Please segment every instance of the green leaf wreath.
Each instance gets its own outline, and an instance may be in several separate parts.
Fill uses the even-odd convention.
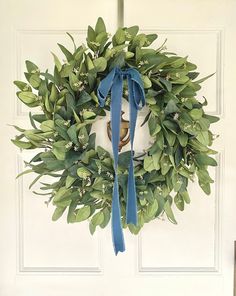
[[[55,207],[52,219],[57,221],[66,210],[68,224],[90,219],[89,230],[93,234],[97,226],[104,228],[110,220],[114,171],[112,158],[108,151],[96,145],[96,134],[91,132],[92,124],[102,116],[106,116],[110,109],[110,101],[106,103],[105,110],[99,107],[96,91],[99,83],[114,67],[132,67],[138,70],[141,74],[145,90],[147,114],[143,123],[148,125],[150,137],[153,144],[143,153],[134,154],[136,185],[138,200],[138,226],[125,224],[127,176],[130,151],[120,153],[118,173],[122,221],[124,228],[128,227],[131,232],[137,234],[144,224],[165,214],[172,223],[177,223],[172,208],[173,203],[183,212],[185,204],[189,204],[188,183],[197,177],[199,185],[206,194],[210,194],[210,185],[213,181],[208,172],[208,166],[216,166],[217,162],[210,155],[217,153],[208,147],[212,145],[214,136],[209,129],[211,124],[218,121],[218,117],[206,114],[202,108],[208,103],[205,98],[201,102],[197,98],[197,91],[201,88],[200,84],[210,76],[198,80],[197,67],[186,58],[166,51],[165,44],[156,49],[149,48],[158,35],[139,33],[138,26],[119,28],[111,39],[103,20],[99,18],[94,29],[89,25],[87,32],[87,45],[76,45],[73,37],[68,33],[73,43],[74,48],[72,52],[62,45],[58,44],[66,59],[63,64],[54,53],[53,56],[55,65],[53,74],[42,72],[32,61],[26,61],[27,71],[25,75],[27,82],[17,81],[13,82],[19,89],[16,96],[29,108],[40,107],[40,113],[28,114],[33,129],[26,130],[15,126],[20,133],[12,142],[22,149],[37,149],[37,154],[26,165],[30,168],[19,175],[34,172],[37,176],[30,186],[30,188],[43,176],[55,177],[54,182],[40,184],[42,192],[35,192],[36,194],[47,195]],[[125,85],[123,96],[128,101],[127,85]]]

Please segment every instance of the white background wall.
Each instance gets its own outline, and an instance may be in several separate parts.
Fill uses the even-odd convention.
[[[235,238],[235,225],[234,170],[236,166],[234,121],[236,106],[234,95],[235,82],[236,48],[236,2],[232,0],[221,1],[215,0],[144,1],[124,0],[124,14],[118,14],[118,2],[114,0],[58,1],[0,0],[1,64],[0,72],[1,90],[0,128],[1,144],[0,231],[1,235],[0,254],[0,296],[53,296],[82,294],[88,296],[129,295],[200,296],[227,296],[233,294],[233,242]],[[24,61],[29,58],[43,69],[52,67],[53,61],[50,50],[61,56],[56,43],[72,46],[64,33],[68,31],[73,34],[78,44],[85,41],[87,24],[94,25],[98,16],[103,17],[110,32],[114,33],[123,16],[124,25],[130,26],[136,24],[140,26],[141,31],[158,33],[159,37],[155,44],[160,45],[164,39],[168,37],[167,48],[184,56],[189,54],[189,59],[198,65],[202,76],[215,72],[215,76],[205,83],[200,95],[205,95],[209,101],[208,112],[221,117],[221,122],[214,126],[214,132],[221,135],[214,147],[220,151],[218,156],[219,166],[211,172],[216,182],[209,197],[205,196],[195,184],[191,186],[191,203],[182,214],[175,210],[178,226],[172,225],[166,219],[147,224],[138,237],[125,233],[127,251],[117,257],[114,256],[111,242],[110,227],[102,231],[98,231],[93,237],[89,235],[87,222],[67,226],[65,219],[57,222],[51,222],[52,207],[46,208],[43,198],[35,196],[27,189],[33,176],[26,176],[16,182],[15,175],[23,169],[23,160],[31,156],[27,153],[22,153],[13,147],[9,140],[16,133],[6,123],[28,126],[27,109],[17,101],[12,81],[23,79]],[[136,147],[140,146],[143,141],[136,138]],[[110,144],[104,132],[102,141]]]

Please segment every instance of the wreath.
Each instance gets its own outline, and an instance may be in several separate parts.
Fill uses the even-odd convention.
[[[30,61],[26,61],[27,71],[25,75],[27,82],[13,81],[18,88],[17,97],[30,108],[39,107],[35,113],[28,112],[32,129],[25,129],[14,126],[21,133],[11,140],[18,148],[30,150],[36,149],[37,153],[30,161],[25,163],[28,168],[18,176],[32,172],[38,174],[29,187],[31,188],[43,175],[53,177],[52,182],[41,182],[41,191],[34,194],[48,196],[47,204],[51,202],[56,207],[51,220],[55,221],[60,218],[67,209],[67,223],[80,222],[89,219],[89,231],[93,234],[97,226],[106,227],[112,215],[123,228],[127,228],[136,235],[145,224],[165,214],[172,223],[177,224],[172,207],[174,203],[181,212],[190,201],[187,185],[196,178],[201,188],[206,194],[210,194],[210,185],[213,181],[208,172],[208,166],[217,166],[217,161],[210,156],[217,153],[210,148],[215,137],[209,129],[211,124],[218,121],[218,117],[206,114],[203,108],[208,104],[206,99],[198,100],[197,91],[201,88],[200,84],[212,75],[199,79],[196,65],[188,61],[188,57],[182,57],[166,51],[165,42],[157,49],[149,48],[158,35],[139,33],[138,26],[119,28],[112,38],[107,32],[103,19],[98,18],[95,28],[88,26],[86,44],[76,45],[73,37],[67,32],[73,43],[74,51],[70,51],[62,45],[58,44],[66,59],[63,64],[54,53],[54,74],[40,71],[37,65]],[[102,101],[102,82],[107,80],[109,76],[120,71],[126,77],[129,70],[140,77],[131,81],[124,79],[122,93],[123,98],[130,102],[131,89],[128,84],[140,79],[137,91],[140,100],[143,92],[145,102],[146,116],[142,124],[147,124],[152,144],[143,152],[136,153],[131,150],[119,153],[117,166],[114,165],[115,156],[96,144],[96,134],[91,131],[93,123],[111,112],[112,99],[108,88],[107,99]],[[131,162],[133,166],[133,177],[136,200],[136,221],[126,219],[129,189],[128,182]],[[114,181],[117,177],[118,213],[112,212],[114,192]],[[116,234],[113,234],[114,245],[117,245]],[[116,253],[124,249],[115,247]],[[116,133],[110,129],[110,136]],[[122,243],[123,237],[117,238]],[[116,228],[112,230],[121,234]]]

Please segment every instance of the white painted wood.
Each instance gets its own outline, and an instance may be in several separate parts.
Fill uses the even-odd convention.
[[[176,211],[179,226],[170,225],[160,220],[147,226],[140,236],[138,246],[138,270],[145,280],[151,276],[155,279],[155,284],[160,295],[233,295],[233,242],[235,238],[235,231],[233,226],[235,222],[234,213],[235,204],[233,187],[235,180],[232,174],[236,159],[232,149],[235,144],[235,136],[230,134],[233,128],[232,124],[234,100],[233,78],[236,72],[232,66],[235,62],[235,58],[232,53],[236,49],[236,44],[233,36],[236,32],[236,25],[233,12],[235,8],[235,1],[171,1],[164,2],[151,0],[139,4],[136,9],[132,9],[136,2],[132,0],[126,0],[125,5],[125,26],[138,24],[143,32],[155,32],[160,36],[155,44],[159,45],[167,38],[167,50],[176,52],[184,56],[189,55],[189,59],[198,65],[203,76],[216,71],[216,75],[204,84],[199,96],[205,95],[209,102],[207,109],[210,113],[219,115],[222,121],[214,126],[214,132],[220,135],[215,147],[222,152],[219,155],[219,167],[212,174],[217,181],[210,197],[206,197],[193,185],[191,189],[192,202],[183,214]],[[140,295],[148,286],[144,284],[140,289]]]
[[[116,258],[113,253],[109,227],[91,238],[86,222],[75,225],[67,225],[65,218],[55,223],[51,221],[52,207],[47,208],[42,199],[33,195],[27,188],[33,176],[26,176],[16,182],[15,176],[23,166],[22,159],[29,157],[29,153],[21,153],[8,141],[16,133],[7,123],[28,126],[27,109],[17,101],[12,81],[16,79],[23,79],[24,61],[29,58],[42,68],[51,68],[53,60],[50,51],[60,54],[55,43],[59,42],[72,47],[65,34],[66,30],[74,34],[78,43],[85,41],[85,31],[88,24],[94,24],[98,16],[103,16],[108,26],[108,30],[113,33],[117,25],[117,2],[108,0],[68,1],[43,0],[37,3],[29,0],[11,0],[0,2],[1,57],[0,62],[1,99],[0,124],[1,148],[0,227],[1,240],[0,249],[0,295],[9,296],[56,296],[82,294],[87,296],[130,295],[197,296],[212,296],[233,295],[233,242],[235,238],[235,202],[234,193],[236,158],[234,148],[236,142],[233,130],[236,105],[234,95],[235,63],[236,35],[235,1],[206,0],[202,1],[193,0],[165,1],[148,0],[144,1],[124,0],[124,21],[126,26],[138,24],[143,32],[155,32],[160,36],[155,44],[160,45],[164,39],[168,38],[167,49],[187,56],[198,65],[203,76],[216,71],[216,75],[205,83],[199,97],[205,95],[209,101],[208,112],[221,116],[221,122],[214,126],[214,132],[221,135],[215,146],[220,152],[218,157],[219,167],[211,172],[216,181],[211,196],[207,197],[192,183],[191,188],[191,203],[182,214],[175,210],[179,226],[172,225],[166,221],[158,220],[145,226],[140,236],[136,237],[125,232],[126,245],[127,251]],[[141,128],[137,127],[135,143],[136,150],[142,151],[149,141]],[[100,144],[111,150],[105,131],[106,121],[101,121],[93,128],[100,131]],[[138,127],[143,118],[145,111],[138,118]]]

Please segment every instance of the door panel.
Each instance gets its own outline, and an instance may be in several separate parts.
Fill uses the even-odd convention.
[[[235,8],[235,1],[221,1],[168,1],[162,2],[151,0],[138,5],[134,11],[135,0],[125,0],[124,21],[126,27],[137,23],[143,32],[154,32],[158,34],[156,45],[157,49],[167,37],[166,47],[168,51],[177,53],[183,56],[189,55],[189,60],[198,65],[199,72],[204,76],[216,71],[214,76],[205,82],[202,89],[199,93],[199,100],[204,94],[209,103],[206,109],[209,113],[221,117],[221,121],[213,127],[214,134],[221,134],[214,147],[219,150],[218,160],[219,166],[211,173],[216,182],[209,197],[207,197],[193,184],[190,189],[192,201],[183,214],[176,211],[178,226],[172,225],[158,220],[144,228],[139,238],[138,247],[138,264],[139,272],[144,276],[151,275],[155,277],[159,292],[164,295],[232,295],[233,291],[232,275],[233,271],[233,242],[235,235],[232,225],[235,219],[232,215],[232,207],[236,205],[233,196],[232,170],[235,164],[235,157],[231,150],[236,137],[229,133],[232,126],[230,118],[230,109],[229,105],[233,105],[232,93],[234,92],[230,82],[236,71],[230,67],[235,59],[232,55],[232,48],[235,49],[236,43],[232,37],[236,30],[236,25],[233,12]],[[165,280],[172,285],[167,288],[164,284]]]

